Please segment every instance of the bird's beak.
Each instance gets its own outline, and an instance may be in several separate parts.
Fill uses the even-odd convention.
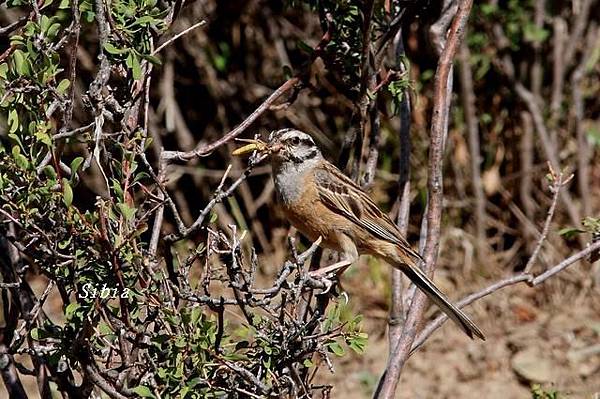
[[[284,145],[280,143],[278,143],[276,144],[270,145],[268,148],[269,153],[276,153],[283,149],[284,147]]]
[[[258,151],[260,153],[271,153],[280,151],[283,146],[282,144],[268,145],[270,144],[266,143],[259,139],[241,139],[237,140],[249,143],[233,151],[232,155],[236,156],[240,156],[254,151]]]

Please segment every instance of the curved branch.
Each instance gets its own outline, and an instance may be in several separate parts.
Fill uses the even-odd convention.
[[[506,278],[464,298],[455,305],[460,308],[467,306],[474,302],[499,290],[508,286],[517,284],[521,282],[526,282],[529,286],[534,287],[542,283],[549,278],[557,274],[576,262],[584,258],[595,251],[600,250],[600,241],[599,241],[576,253],[551,268],[545,272],[535,277],[528,273],[523,272]],[[439,328],[440,328],[447,319],[447,315],[443,314],[427,325],[415,340],[412,347],[409,356],[422,346],[427,339]]]
[[[196,157],[200,157],[208,155],[217,148],[233,139],[242,133],[278,99],[284,94],[292,89],[302,81],[298,76],[289,79],[273,92],[263,103],[235,128],[217,140],[209,144],[202,145],[191,151],[186,152],[182,151],[165,151],[162,156],[164,161],[169,162],[175,159],[183,161],[188,161]]]

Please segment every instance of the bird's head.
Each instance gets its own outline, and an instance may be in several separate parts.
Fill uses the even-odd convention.
[[[321,157],[321,152],[310,135],[299,130],[290,128],[273,131],[270,135],[267,142],[260,140],[243,140],[250,143],[250,144],[237,149],[232,153],[235,155],[241,155],[255,150],[261,153],[268,153],[271,159],[274,164],[283,164],[290,163],[299,164],[303,162]]]

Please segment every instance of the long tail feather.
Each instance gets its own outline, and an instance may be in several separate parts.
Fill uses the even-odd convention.
[[[420,289],[452,320],[472,339],[475,336],[485,341],[485,337],[481,330],[471,321],[467,315],[450,302],[421,269],[416,266],[411,266],[403,263],[399,268]]]

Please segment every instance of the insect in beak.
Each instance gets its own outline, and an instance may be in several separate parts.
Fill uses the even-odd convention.
[[[236,149],[231,154],[235,156],[240,156],[254,151],[258,151],[260,153],[268,153],[279,152],[284,146],[281,144],[270,145],[266,143],[259,139],[238,139],[238,141],[246,142],[250,144],[248,144]]]
[[[238,139],[238,141],[246,142],[250,144],[248,144],[236,149],[231,154],[235,156],[239,156],[255,151],[261,152],[266,152],[270,151],[268,144],[258,139]]]

